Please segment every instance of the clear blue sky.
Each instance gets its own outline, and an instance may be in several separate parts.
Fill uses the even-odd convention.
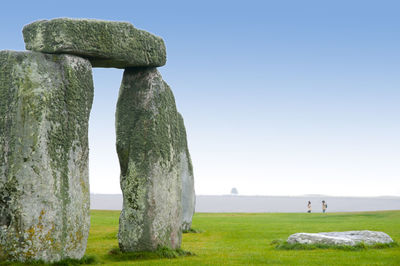
[[[184,115],[195,172],[196,190],[198,194],[228,194],[232,187],[237,187],[240,194],[281,195],[321,194],[363,196],[388,195],[400,195],[400,1],[239,1],[81,1],[3,1],[1,5],[0,28],[0,49],[24,50],[24,45],[21,30],[24,25],[36,20],[60,17],[91,18],[128,21],[138,28],[144,29],[164,38],[167,48],[168,62],[160,71],[175,93],[178,109]],[[94,69],[95,97],[90,123],[90,171],[91,191],[97,193],[119,193],[119,168],[115,150],[114,113],[122,71],[113,69]]]

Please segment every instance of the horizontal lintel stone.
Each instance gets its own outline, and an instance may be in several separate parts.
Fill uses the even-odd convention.
[[[165,65],[166,61],[166,49],[163,39],[145,31],[134,28],[131,23],[90,19],[81,19],[57,18],[57,19],[37,21],[27,25],[23,28],[23,33],[26,49],[39,52],[61,54],[71,54],[80,56],[89,59],[93,67],[111,67],[116,68],[139,67],[156,67]]]

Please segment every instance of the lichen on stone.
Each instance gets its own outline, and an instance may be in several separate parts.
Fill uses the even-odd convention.
[[[122,251],[156,250],[158,246],[166,246],[174,249],[180,247],[181,237],[182,210],[181,205],[182,189],[180,156],[182,148],[185,146],[186,136],[182,136],[180,120],[172,91],[155,68],[131,68],[125,70],[118,100],[116,116],[117,150],[120,162],[121,172],[121,187],[123,194],[123,209],[120,217],[119,244]]]
[[[10,260],[26,261],[33,260],[55,261],[65,258],[81,258],[85,251],[89,227],[88,141],[87,137],[88,119],[92,103],[93,89],[91,66],[88,60],[71,55],[50,55],[32,52],[0,51],[0,212],[1,216],[0,225],[0,257]]]
[[[164,42],[161,38],[142,30],[134,28],[132,24],[125,22],[108,21],[89,19],[58,18],[50,20],[42,20],[34,22],[25,26],[23,30],[24,39],[27,50],[49,53],[65,53],[78,55],[89,59],[94,67],[110,67],[121,68],[143,66],[163,66],[166,62],[166,51]]]

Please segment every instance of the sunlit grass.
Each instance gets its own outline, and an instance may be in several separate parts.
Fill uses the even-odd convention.
[[[282,265],[400,265],[400,248],[398,244],[400,240],[400,211],[367,212],[357,213],[311,213],[246,213],[199,213],[194,216],[193,225],[194,231],[183,234],[183,240],[181,249],[175,250],[161,248],[154,252],[143,252],[123,253],[119,251],[117,238],[119,211],[93,211],[91,213],[91,227],[85,259],[80,261],[64,261],[57,265],[79,265],[83,263],[110,265],[255,265],[259,264]],[[355,247],[338,247],[311,245],[290,245],[285,242],[289,235],[300,232],[309,232],[350,231],[352,230],[365,230],[384,231],[392,237],[395,243],[388,245],[376,245],[369,247],[361,244]]]
[[[277,248],[277,245],[284,243],[289,235],[299,232],[317,232],[363,230],[383,231],[389,234],[397,243],[400,239],[400,211],[388,211],[380,212],[308,214],[304,213],[252,213],[248,214],[242,213],[196,213],[192,224],[195,231],[183,234],[182,250],[195,254],[190,256],[179,256],[175,258],[162,258],[155,254],[143,257],[132,255],[126,255],[132,258],[117,260],[108,254],[118,246],[117,234],[119,211],[91,211],[92,223],[86,255],[96,255],[104,263],[108,265],[213,265],[241,265],[268,264],[275,265],[279,264],[290,265],[355,265],[359,264],[370,265],[400,265],[400,247],[396,243],[390,246],[369,248],[362,247],[337,249],[324,247],[309,249],[298,247]],[[275,240],[275,244],[270,243]]]

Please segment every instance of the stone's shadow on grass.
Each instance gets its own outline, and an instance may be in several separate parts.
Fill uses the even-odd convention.
[[[161,259],[165,258],[170,259],[181,257],[192,256],[196,255],[194,253],[180,249],[171,249],[167,247],[159,247],[156,251],[125,252],[121,252],[119,248],[118,247],[111,249],[107,256],[109,260],[116,261],[120,261],[143,260]]]
[[[85,255],[82,259],[65,259],[57,262],[51,263],[46,263],[40,260],[23,262],[18,262],[0,261],[0,265],[21,266],[29,265],[52,266],[65,266],[84,265],[88,265],[99,264],[100,262],[97,256],[90,255],[90,256]]]
[[[102,239],[109,240],[117,240],[118,238],[118,232],[113,231],[113,232],[108,233],[103,236]]]
[[[358,251],[372,249],[378,249],[398,247],[399,246],[397,242],[388,243],[382,244],[384,243],[379,243],[372,245],[367,245],[363,242],[359,243],[354,246],[346,245],[339,245],[317,244],[303,244],[297,243],[291,244],[286,241],[282,240],[273,240],[270,245],[275,245],[275,249],[280,250],[304,250],[327,249],[344,250],[349,251]]]
[[[191,228],[188,230],[183,230],[182,233],[202,233],[205,231],[203,230]]]

